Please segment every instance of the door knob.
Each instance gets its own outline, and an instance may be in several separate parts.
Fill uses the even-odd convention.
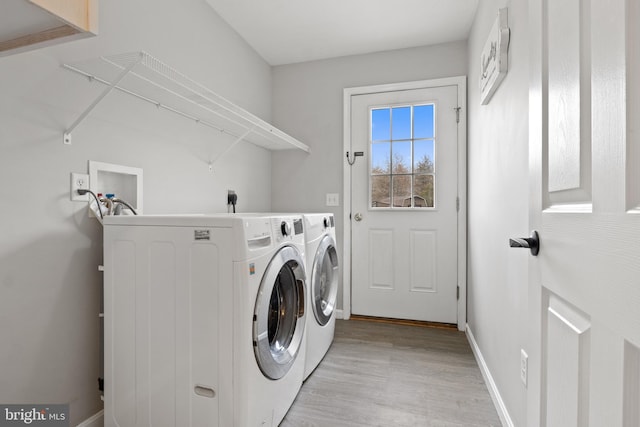
[[[354,215],[354,219],[357,221],[361,221],[363,217],[361,213],[357,213]]]
[[[529,248],[533,256],[537,256],[539,252],[540,242],[538,232],[534,230],[531,234],[531,236],[527,238],[513,238],[509,239],[509,246],[517,248]]]

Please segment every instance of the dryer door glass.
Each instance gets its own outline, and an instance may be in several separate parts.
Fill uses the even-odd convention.
[[[253,321],[253,331],[254,351],[259,367],[265,376],[275,380],[281,378],[288,372],[295,361],[301,344],[304,331],[305,313],[305,280],[304,263],[300,254],[295,248],[287,246],[279,250],[270,263],[262,279],[256,302]]]
[[[330,236],[325,236],[321,242],[318,248],[312,269],[311,286],[311,292],[314,315],[318,323],[323,326],[328,323],[334,311],[336,302],[338,287],[338,259],[335,247],[334,239]]]

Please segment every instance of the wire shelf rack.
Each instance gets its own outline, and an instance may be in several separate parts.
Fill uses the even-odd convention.
[[[242,140],[270,150],[298,149],[309,153],[309,147],[305,144],[275,127],[193,80],[145,52],[141,51],[101,57],[77,63],[63,64],[64,68],[84,76],[105,86],[104,90],[64,132],[64,144],[71,144],[71,133],[113,89],[125,93],[196,122],[237,138],[229,149]]]

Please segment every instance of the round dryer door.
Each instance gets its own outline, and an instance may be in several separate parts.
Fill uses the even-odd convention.
[[[253,321],[253,336],[255,356],[260,369],[266,377],[275,380],[282,378],[290,369],[294,362],[301,346],[305,323],[305,279],[304,262],[298,250],[293,247],[286,246],[279,250],[269,264],[261,282],[256,302]]]
[[[334,311],[335,307],[338,288],[338,259],[334,239],[330,236],[325,236],[320,243],[313,262],[311,281],[311,292],[313,311],[316,319],[319,324],[323,326],[328,323]]]

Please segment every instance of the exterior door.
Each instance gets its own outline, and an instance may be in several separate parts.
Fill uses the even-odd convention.
[[[458,104],[459,86],[452,84],[408,90],[384,91],[351,96],[351,163],[351,198],[352,314],[451,323],[458,323],[457,289],[458,285]],[[355,157],[355,152],[362,152],[362,157]]]
[[[530,0],[531,37],[530,128],[531,228],[540,231],[540,255],[531,258],[529,287],[531,324],[528,399],[528,426],[640,426],[640,204],[640,140],[638,135],[640,91],[638,79],[640,68],[639,6],[637,1],[613,0],[578,1]]]

